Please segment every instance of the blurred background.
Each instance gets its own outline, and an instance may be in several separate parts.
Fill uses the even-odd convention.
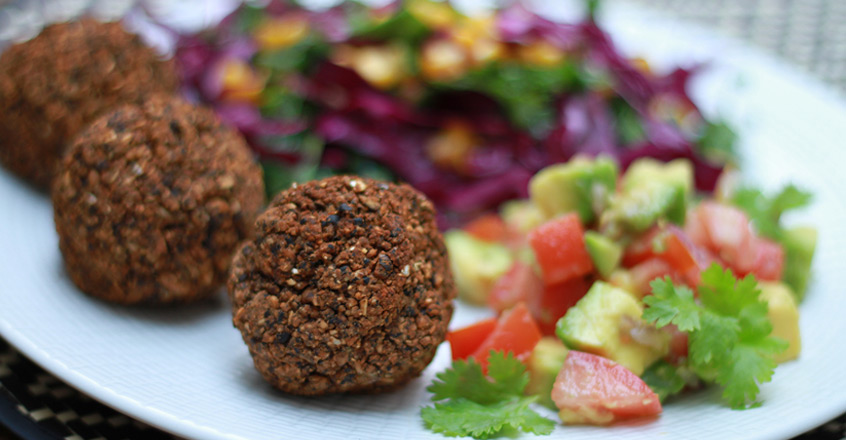
[[[784,59],[816,77],[834,86],[843,94],[846,90],[846,2],[840,0],[603,0],[607,2],[628,2],[715,29],[720,33],[749,43]],[[132,0],[0,0],[0,48],[13,39],[34,36],[43,24],[76,16],[87,10],[100,17],[113,18],[122,15],[136,1]],[[230,9],[238,0],[145,0],[157,11],[163,14],[181,10],[202,11],[201,18],[211,20]],[[317,0],[306,3],[325,5],[336,3],[332,0]],[[478,1],[465,1],[460,3],[481,3]],[[575,0],[574,5],[583,3]],[[201,26],[202,22],[192,24]]]

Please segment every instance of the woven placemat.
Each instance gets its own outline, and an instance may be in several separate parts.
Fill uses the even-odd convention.
[[[639,3],[682,18],[710,26],[722,33],[747,41],[789,61],[844,92],[846,88],[846,0],[633,0]],[[144,439],[171,439],[175,437],[134,420],[82,394],[46,372],[22,355],[0,338],[0,422],[25,438],[81,440]],[[65,15],[55,7],[63,4],[79,10],[86,8],[85,4],[108,4],[114,11],[116,2],[71,0],[0,0],[0,48],[12,38],[32,32],[45,22]],[[796,439],[846,440],[846,414]]]
[[[836,87],[841,93],[846,92],[846,1],[842,0],[647,0],[626,0],[658,10],[689,21],[703,24],[725,34],[745,41],[785,59],[809,73]]]

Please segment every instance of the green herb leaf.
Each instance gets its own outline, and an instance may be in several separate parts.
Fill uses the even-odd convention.
[[[671,323],[676,325],[682,331],[691,331],[700,327],[699,316],[700,309],[693,301],[693,292],[685,286],[675,287],[669,277],[662,279],[656,279],[650,283],[653,293],[643,299],[644,303],[649,306],[643,313],[643,319],[655,323],[658,328],[663,327]]]
[[[782,189],[779,193],[769,197],[759,190],[752,188],[743,188],[736,191],[732,197],[732,203],[746,212],[759,234],[779,242],[785,251],[785,260],[783,281],[789,285],[796,296],[797,300],[801,300],[804,295],[810,275],[811,265],[816,243],[816,231],[812,228],[798,228],[786,229],[780,224],[781,217],[785,212],[806,206],[812,201],[812,194],[791,184]]]
[[[453,362],[452,367],[438,374],[436,380],[426,389],[433,393],[432,400],[437,403],[432,407],[421,408],[421,415],[428,427],[436,432],[451,436],[470,436],[481,439],[506,432],[520,430],[537,434],[550,434],[554,427],[554,422],[541,416],[528,406],[536,400],[536,396],[526,398],[523,394],[528,381],[528,375],[522,363],[514,358],[513,354],[504,355],[500,352],[492,352],[489,358],[488,376],[483,373],[480,365],[472,359],[468,361],[458,360]]]
[[[685,377],[680,373],[678,368],[662,360],[659,360],[646,369],[641,377],[644,381],[659,397],[662,402],[668,397],[679,393],[684,387],[686,383]]]
[[[736,150],[737,136],[731,127],[723,121],[707,122],[699,139],[697,145],[701,153],[711,160],[718,163],[733,163],[737,161],[737,154]]]
[[[653,295],[643,300],[648,307],[644,313],[644,318],[660,327],[671,322],[689,334],[689,367],[703,380],[716,383],[723,387],[723,398],[732,408],[741,409],[755,406],[760,384],[770,381],[776,364],[772,357],[787,348],[786,342],[771,336],[772,326],[769,320],[767,305],[759,299],[760,292],[754,277],[750,276],[738,281],[731,271],[714,264],[702,273],[702,282],[698,290],[699,303],[688,288],[673,285],[669,278],[653,281]]]
[[[733,203],[747,213],[755,227],[761,235],[773,239],[780,240],[783,234],[780,224],[780,218],[785,212],[806,206],[812,201],[812,194],[791,184],[772,197],[767,197],[761,190],[752,188],[743,188],[736,191],[732,199]]]
[[[541,67],[505,62],[507,63],[494,63],[483,68],[471,71],[464,77],[449,83],[440,84],[443,88],[461,90],[474,90],[490,95],[500,103],[512,122],[538,135],[545,133],[552,127],[555,116],[554,97],[565,90],[574,91],[580,88],[580,73],[572,63],[564,63],[555,67]]]
[[[426,407],[421,410],[421,415],[424,421],[432,431],[449,436],[469,436],[479,439],[485,439],[497,434],[504,430],[519,430],[540,435],[549,435],[554,428],[554,422],[541,416],[528,406],[536,399],[532,397],[521,397],[488,405],[484,405],[462,398],[455,399],[443,404],[437,403],[432,407]]]

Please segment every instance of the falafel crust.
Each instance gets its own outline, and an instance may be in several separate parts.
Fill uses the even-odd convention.
[[[125,31],[119,23],[101,23],[91,19],[48,26],[34,39],[9,47],[0,57],[0,162],[11,171],[42,189],[48,189],[63,150],[77,132],[105,111],[125,103],[141,104],[152,93],[174,93],[179,85],[173,62],[162,60],[136,36]]]
[[[103,116],[82,132],[68,148],[53,190],[54,217],[61,250],[69,276],[82,291],[105,300],[123,304],[189,302],[209,295],[225,281],[232,255],[240,242],[249,237],[255,219],[264,201],[262,173],[240,135],[219,122],[210,110],[193,106],[177,98],[159,96],[150,99],[143,107],[123,106]]]
[[[380,392],[393,389],[416,377],[430,363],[439,344],[444,340],[456,293],[447,258],[445,245],[436,225],[434,207],[428,199],[408,185],[386,183],[360,177],[340,176],[293,186],[279,194],[256,222],[256,238],[244,244],[235,256],[228,285],[233,307],[233,323],[241,332],[259,372],[269,383],[285,392],[302,395],[316,395],[347,392]]]

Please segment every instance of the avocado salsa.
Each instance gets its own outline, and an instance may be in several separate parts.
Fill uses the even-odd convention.
[[[817,232],[809,226],[787,227],[780,223],[783,211],[807,204],[811,197],[792,185],[769,197],[758,190],[738,186],[734,170],[724,172],[713,195],[696,193],[692,163],[684,159],[662,162],[647,158],[634,161],[623,174],[611,157],[578,157],[563,163],[541,169],[529,182],[529,198],[505,203],[497,214],[488,214],[459,229],[447,230],[445,238],[461,300],[491,307],[500,315],[448,334],[455,366],[480,363],[481,372],[495,383],[492,352],[510,354],[526,370],[528,385],[523,392],[557,412],[564,424],[608,425],[626,419],[658,417],[663,400],[681,392],[709,386],[721,387],[724,404],[739,409],[757,407],[759,385],[770,380],[775,364],[797,359],[801,350],[798,306],[808,285]],[[520,326],[514,324],[515,315],[523,317]]]

